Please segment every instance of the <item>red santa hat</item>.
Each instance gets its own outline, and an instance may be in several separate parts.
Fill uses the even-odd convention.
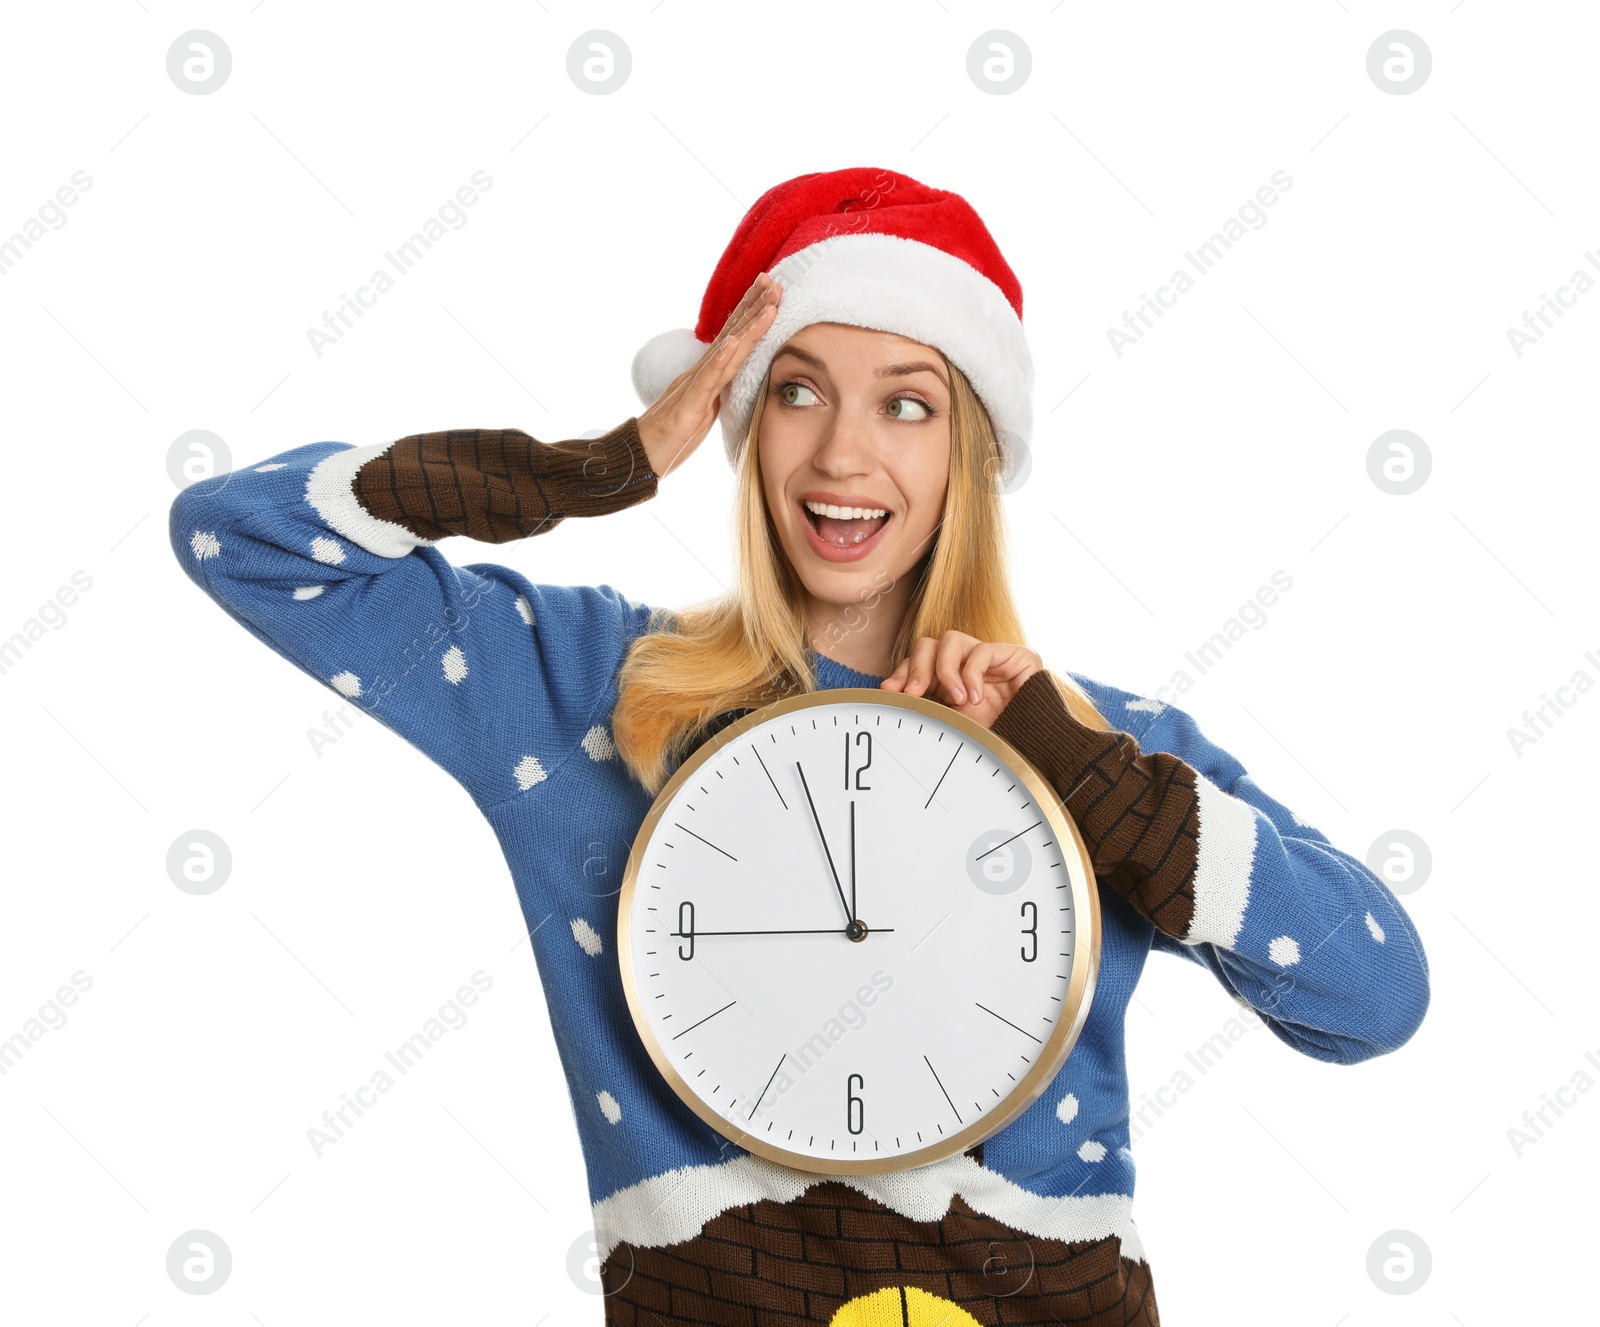
[[[891,170],[862,167],[801,175],[771,188],[746,212],[718,263],[703,297],[696,326],[661,333],[647,342],[632,360],[632,383],[647,406],[700,358],[759,273],[766,269],[783,286],[778,314],[723,393],[719,415],[728,460],[735,468],[756,398],[774,354],[797,330],[816,322],[834,322],[895,333],[939,349],[967,377],[989,414],[1004,453],[1005,475],[1013,474],[1031,434],[1033,366],[1021,323],[1022,287],[975,210],[962,197]]]

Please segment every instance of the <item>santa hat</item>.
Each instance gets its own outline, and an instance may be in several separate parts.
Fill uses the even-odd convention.
[[[797,176],[766,191],[745,214],[718,263],[703,297],[696,326],[661,333],[647,342],[632,360],[632,383],[647,406],[702,356],[759,273],[767,270],[782,287],[778,314],[723,393],[719,413],[727,458],[736,467],[755,401],[775,352],[798,330],[816,322],[834,322],[895,333],[939,349],[969,380],[989,414],[1002,448],[1006,476],[1014,474],[1031,433],[1033,368],[1021,322],[1021,286],[976,211],[960,196],[887,169],[860,167]]]

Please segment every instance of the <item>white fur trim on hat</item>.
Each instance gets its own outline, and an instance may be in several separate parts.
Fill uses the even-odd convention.
[[[677,377],[694,365],[710,346],[698,340],[691,329],[679,328],[658,334],[645,343],[635,355],[632,365],[632,381],[637,392],[646,406],[654,402]]]
[[[775,322],[752,349],[726,391],[720,413],[726,454],[735,467],[759,389],[775,352],[800,329],[817,322],[833,322],[895,333],[941,350],[969,380],[988,411],[1002,446],[1008,451],[1031,438],[1034,369],[1020,319],[999,287],[962,259],[926,243],[878,232],[832,236],[787,256],[770,270],[783,289]]]

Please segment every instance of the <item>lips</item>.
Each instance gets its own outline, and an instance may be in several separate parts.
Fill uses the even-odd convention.
[[[893,514],[868,519],[843,519],[814,515],[800,502],[799,506],[805,525],[808,541],[815,552],[826,560],[841,562],[858,560],[868,555],[881,539],[884,530],[893,519]]]

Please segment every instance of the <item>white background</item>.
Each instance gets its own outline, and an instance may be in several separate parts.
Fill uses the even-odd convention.
[[[39,1323],[599,1322],[602,1305],[566,1269],[590,1216],[572,1116],[508,869],[463,789],[366,715],[317,753],[308,735],[341,700],[231,623],[182,573],[167,542],[168,448],[191,428],[220,434],[236,467],[318,439],[364,444],[442,427],[519,426],[548,441],[610,426],[639,411],[628,364],[647,336],[694,322],[705,281],[744,210],[769,186],[804,171],[889,166],[969,198],[1021,278],[1037,378],[1034,470],[1007,502],[1029,639],[1053,665],[1152,693],[1279,568],[1294,586],[1179,702],[1271,792],[1354,854],[1401,827],[1430,845],[1433,873],[1405,898],[1432,962],[1433,1008],[1403,1050],[1351,1068],[1313,1062],[1260,1031],[1243,1038],[1139,1140],[1136,1206],[1165,1322],[1482,1323],[1563,1318],[1583,1306],[1600,1092],[1582,1094],[1519,1156],[1506,1132],[1600,1055],[1593,979],[1592,751],[1600,689],[1517,756],[1506,731],[1600,650],[1593,600],[1594,370],[1600,293],[1589,293],[1519,358],[1505,332],[1600,250],[1592,69],[1600,28],[1589,5],[1331,1],[1204,6],[1062,3],[349,5],[119,3],[8,6],[0,49],[0,238],[23,226],[80,169],[94,184],[0,279],[7,503],[0,639],[82,570],[93,585],[0,679],[8,774],[0,1038],[16,1033],[80,969],[94,985],[0,1080],[6,1318]],[[446,544],[453,561],[504,561],[546,582],[611,583],[651,605],[704,599],[729,579],[731,478],[718,430],[650,504],[521,545]],[[1129,1016],[1133,1102],[1169,1080],[1236,1009],[1204,971],[1155,955]],[[319,1160],[305,1133],[480,968],[494,979],[469,1019]],[[1294,187],[1136,346],[1117,357],[1105,333],[1280,169]],[[317,356],[306,333],[481,168],[494,187],[336,346]],[[234,1272],[216,1295],[187,1297],[166,1276],[168,1245],[193,1228],[226,1240]],[[1032,76],[1011,95],[989,95],[967,76],[967,48],[988,28],[1013,31],[1032,51]],[[200,827],[227,841],[234,869],[222,890],[195,898],[168,879],[169,845]],[[594,27],[620,35],[634,63],[620,90],[590,96],[567,77],[567,48]],[[1408,96],[1382,92],[1366,74],[1368,46],[1397,27],[1426,40],[1433,73]],[[226,41],[234,67],[217,92],[189,96],[167,76],[168,47],[196,27]],[[1433,468],[1420,490],[1394,497],[1367,476],[1368,447],[1396,427],[1425,439]],[[1383,1294],[1365,1269],[1372,1241],[1399,1228],[1426,1242],[1433,1271],[1412,1294]]]

